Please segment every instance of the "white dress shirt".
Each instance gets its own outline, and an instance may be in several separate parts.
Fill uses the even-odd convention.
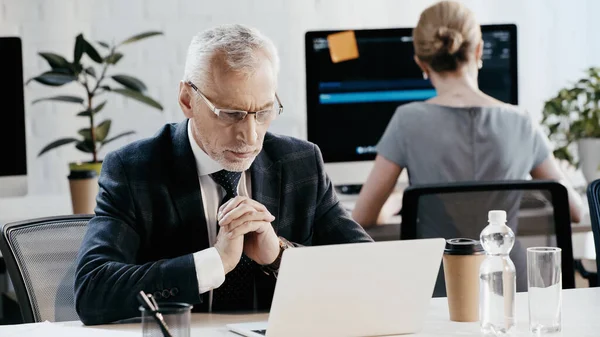
[[[188,122],[188,135],[192,151],[195,157],[199,181],[202,204],[205,214],[209,244],[211,247],[193,254],[199,288],[199,293],[204,293],[222,285],[225,279],[225,273],[221,258],[214,246],[217,234],[217,214],[220,203],[225,194],[224,189],[215,182],[209,175],[224,169],[221,165],[206,154],[194,140],[191,129],[191,122]],[[250,174],[247,170],[241,177],[238,187],[238,195],[243,196],[251,197],[251,189]],[[209,300],[212,302],[212,295]]]

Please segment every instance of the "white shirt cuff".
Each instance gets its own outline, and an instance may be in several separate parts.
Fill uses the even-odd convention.
[[[215,248],[213,247],[194,253],[193,256],[199,288],[201,294],[219,287],[225,280],[225,274],[223,265],[219,254]]]

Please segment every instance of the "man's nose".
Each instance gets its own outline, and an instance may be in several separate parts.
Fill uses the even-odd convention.
[[[238,139],[242,141],[248,145],[255,145],[258,140],[258,135],[256,130],[257,128],[257,124],[256,119],[254,114],[248,114],[243,120],[239,122],[238,133]]]

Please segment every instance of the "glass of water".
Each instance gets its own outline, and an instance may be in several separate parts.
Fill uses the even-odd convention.
[[[561,249],[553,247],[533,247],[527,249],[528,290],[529,304],[529,319],[531,332],[538,334],[543,333],[561,332],[562,283],[561,256]]]

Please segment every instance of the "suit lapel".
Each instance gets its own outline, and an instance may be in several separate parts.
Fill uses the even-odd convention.
[[[187,127],[188,119],[187,121],[178,124],[172,137],[173,149],[173,170],[170,175],[171,177],[170,192],[183,226],[188,226],[192,229],[194,237],[196,237],[199,244],[198,250],[209,248],[209,244],[207,228],[200,187],[195,158],[192,151],[187,131]]]
[[[280,220],[280,206],[281,184],[281,168],[279,164],[272,161],[264,149],[256,158],[250,169],[251,171],[252,198],[265,206],[276,219],[272,222],[275,232],[278,232]],[[265,138],[265,142],[269,142],[269,133]]]

